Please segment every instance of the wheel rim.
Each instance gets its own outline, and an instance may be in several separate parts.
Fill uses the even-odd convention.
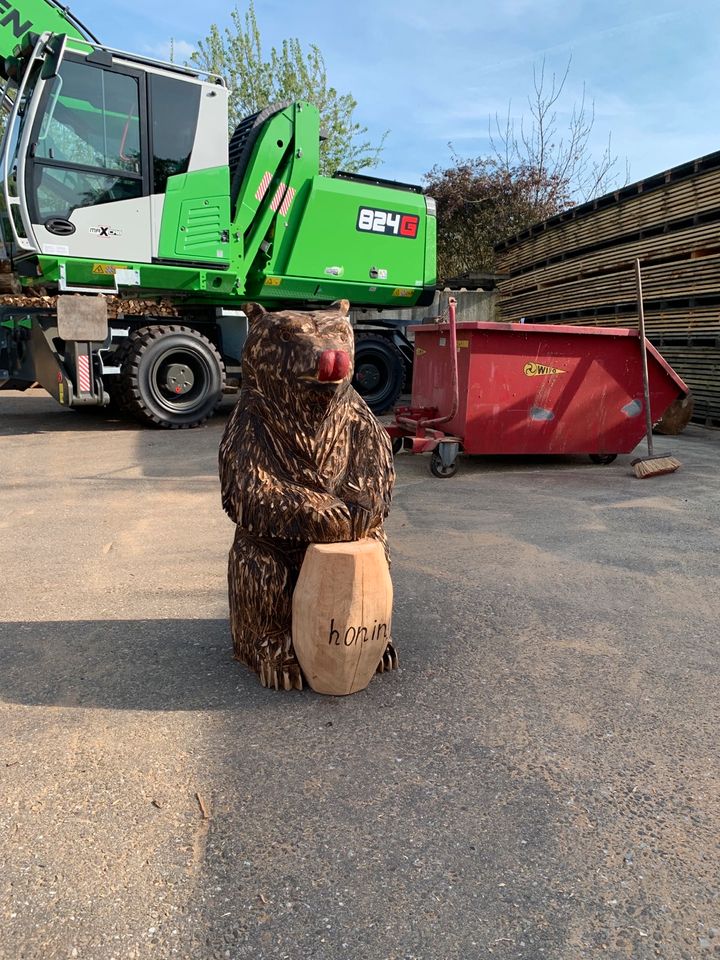
[[[210,364],[206,358],[199,353],[188,349],[171,347],[159,355],[155,360],[149,373],[149,386],[153,399],[166,411],[174,413],[190,413],[203,406],[208,396],[212,376]]]
[[[388,360],[383,354],[378,354],[377,358],[371,354],[364,356],[356,367],[353,384],[358,393],[364,398],[371,397],[380,397],[387,389],[389,381]]]
[[[453,477],[457,470],[457,460],[453,461],[453,463],[447,466],[443,464],[441,456],[435,451],[431,456],[431,470],[437,477]]]
[[[195,382],[195,377],[193,372],[187,364],[175,363],[164,364],[164,368],[159,372],[163,390],[173,396],[184,396],[192,390]]]

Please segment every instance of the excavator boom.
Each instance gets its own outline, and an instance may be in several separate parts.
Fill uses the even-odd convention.
[[[92,34],[67,8],[53,0],[0,0],[0,59],[4,60],[13,56],[15,49],[29,32],[39,35],[44,33],[63,34],[80,39],[85,39],[98,42]]]

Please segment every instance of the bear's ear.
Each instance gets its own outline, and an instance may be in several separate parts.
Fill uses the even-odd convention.
[[[260,304],[253,302],[244,304],[243,309],[252,325],[262,319],[266,315],[266,311]]]
[[[350,302],[345,299],[336,301],[331,305],[333,309],[337,310],[342,317],[347,317],[350,309]]]

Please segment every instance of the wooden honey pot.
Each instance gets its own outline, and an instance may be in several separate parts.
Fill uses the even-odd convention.
[[[391,638],[393,587],[383,545],[376,540],[366,539],[354,542],[312,544],[308,547],[293,597],[292,627],[293,643],[298,660],[310,687],[318,693],[339,696],[353,694],[366,688],[382,661]]]

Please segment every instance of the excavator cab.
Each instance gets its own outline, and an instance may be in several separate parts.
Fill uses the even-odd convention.
[[[227,128],[227,90],[220,78],[208,79],[181,68],[164,68],[103,49],[97,49],[59,34],[37,37],[34,48],[17,58],[20,77],[3,147],[1,167],[8,234],[13,253],[109,262],[174,265],[187,263],[221,269],[229,264],[230,199],[227,140],[211,133]],[[184,185],[183,175],[203,170],[202,188],[189,191],[168,189]]]

